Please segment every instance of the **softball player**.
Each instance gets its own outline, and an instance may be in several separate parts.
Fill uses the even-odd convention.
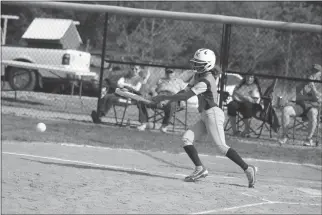
[[[166,100],[178,101],[183,100],[187,100],[193,96],[197,95],[199,103],[198,111],[200,112],[201,118],[198,122],[185,132],[182,138],[183,142],[183,147],[185,151],[195,165],[195,170],[189,176],[185,177],[185,181],[193,182],[200,178],[206,177],[208,175],[208,171],[199,158],[198,153],[193,144],[194,140],[200,138],[208,133],[212,138],[214,144],[218,147],[219,151],[242,168],[247,176],[249,187],[254,187],[257,168],[244,162],[235,150],[226,145],[225,139],[224,126],[225,116],[223,111],[217,105],[218,97],[216,80],[220,73],[215,65],[216,61],[216,56],[212,50],[206,49],[200,49],[195,52],[193,59],[189,60],[193,63],[193,69],[195,72],[194,81],[193,79],[192,87],[188,87],[185,91],[180,92],[174,95],[160,95],[153,98],[153,101],[158,102]]]

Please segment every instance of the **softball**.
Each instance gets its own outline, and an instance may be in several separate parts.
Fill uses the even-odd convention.
[[[44,132],[46,129],[46,125],[43,123],[38,123],[36,129],[37,127],[37,131],[42,132]]]

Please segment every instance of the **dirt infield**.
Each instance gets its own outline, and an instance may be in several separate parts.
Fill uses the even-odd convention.
[[[92,147],[67,144],[15,141],[3,141],[2,146],[2,193],[3,213],[27,213],[31,214],[58,213],[102,213],[106,214],[129,213],[144,214],[148,213],[159,214],[170,214],[243,213],[251,214],[260,213],[321,214],[321,169],[310,166],[260,161],[249,161],[259,167],[258,181],[254,189],[247,188],[247,179],[241,171],[227,159],[210,156],[202,156],[210,171],[210,176],[196,183],[189,183],[183,182],[182,178],[191,171],[191,164],[186,155],[175,155],[163,152]]]

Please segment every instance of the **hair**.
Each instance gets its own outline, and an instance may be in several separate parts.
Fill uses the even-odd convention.
[[[218,78],[219,75],[222,74],[222,69],[217,65],[216,64],[212,70],[210,70],[210,71],[216,80],[217,77]]]
[[[135,72],[131,69],[129,70],[128,71],[124,77],[125,78],[130,79],[134,77],[135,76]]]
[[[247,76],[253,76],[254,78],[254,83],[257,87],[261,97],[262,95],[262,93],[261,88],[259,82],[259,80],[255,75],[252,70],[249,70],[247,75],[245,75],[244,75],[242,80],[241,81],[236,87],[235,89],[237,90],[238,89],[242,86],[246,84],[246,82]]]

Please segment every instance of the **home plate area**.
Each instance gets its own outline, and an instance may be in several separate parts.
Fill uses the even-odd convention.
[[[191,161],[183,154],[173,154],[162,152],[142,151],[83,146],[71,144],[43,143],[31,143],[11,141],[3,141],[2,146],[2,207],[3,213],[27,213],[31,214],[60,213],[85,213],[116,214],[121,213],[152,214],[181,214],[262,213],[321,214],[321,169],[305,165],[257,160],[248,160],[253,164],[259,167],[256,186],[252,188],[247,188],[247,180],[243,172],[228,160],[222,157],[210,156],[203,156],[202,159],[209,169],[210,176],[194,183],[183,182],[184,176],[192,171]]]

